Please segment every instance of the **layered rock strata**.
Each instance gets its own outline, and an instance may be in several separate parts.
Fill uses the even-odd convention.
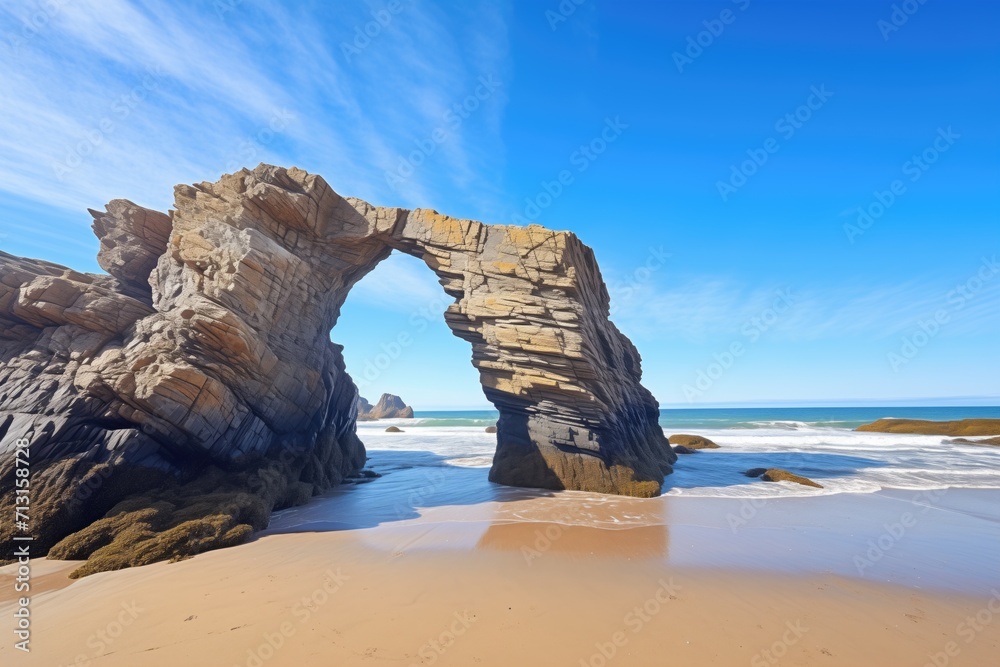
[[[486,396],[499,410],[497,450],[489,478],[504,484],[644,496],[656,495],[675,458],[658,425],[658,404],[642,386],[639,353],[609,320],[609,298],[592,251],[572,234],[537,227],[494,226],[419,209],[382,208],[336,194],[323,179],[300,170],[262,165],[206,183],[175,188],[175,209],[166,215],[119,199],[93,215],[105,276],[79,273],[53,264],[0,255],[0,512],[14,505],[13,449],[21,438],[31,442],[35,553],[51,548],[58,557],[90,558],[89,570],[110,569],[237,543],[266,524],[270,510],[299,502],[359,472],[366,457],[355,433],[358,393],[330,336],[351,287],[395,250],[422,258],[454,301],[443,315],[454,334],[470,342]]]

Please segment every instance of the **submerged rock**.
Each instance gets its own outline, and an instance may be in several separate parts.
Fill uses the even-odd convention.
[[[497,427],[495,426],[489,426],[485,428],[485,432],[488,433],[497,433]]]
[[[401,429],[395,426],[390,426],[385,429],[385,432],[390,433],[402,433],[405,432]]]
[[[764,474],[769,469],[763,468],[753,468],[748,470],[743,473],[746,477],[757,478]]]
[[[702,436],[685,434],[676,434],[670,436],[668,440],[671,445],[680,445],[692,450],[701,449],[710,449],[719,448],[719,445],[708,439]]]
[[[805,477],[797,475],[788,471],[781,469],[775,469],[771,468],[763,472],[760,477],[763,481],[774,482],[787,481],[817,488],[824,488],[823,486]]]
[[[692,449],[682,445],[673,446],[673,450],[675,453],[684,455],[693,454],[697,453],[698,449]]]
[[[966,438],[957,438],[944,441],[949,444],[960,444],[983,445],[1000,445],[1000,437],[994,437],[992,438],[985,438],[974,440]]]

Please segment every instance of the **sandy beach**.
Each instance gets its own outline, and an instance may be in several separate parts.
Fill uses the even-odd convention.
[[[1000,653],[1000,490],[971,484],[991,484],[996,449],[947,445],[938,437],[852,433],[846,429],[794,424],[706,431],[724,447],[686,457],[666,493],[651,499],[506,487],[487,481],[490,438],[478,424],[440,427],[420,420],[403,423],[403,433],[384,433],[385,421],[358,427],[371,447],[369,465],[381,478],[340,486],[306,504],[273,513],[269,527],[246,545],[199,554],[186,560],[69,579],[78,562],[36,559],[31,562],[31,654],[16,651],[11,640],[0,646],[3,665],[103,666],[426,665],[707,665],[980,666],[993,664]],[[753,480],[737,471],[760,462],[779,462],[822,481],[823,489]],[[14,565],[0,568],[0,616],[9,617],[16,610]],[[891,482],[915,487],[861,492]],[[933,488],[937,477],[967,488]]]
[[[267,534],[244,546],[202,554],[188,560],[67,579],[76,563],[40,560],[33,564],[33,634],[31,655],[17,654],[8,642],[0,650],[4,664],[105,666],[236,665],[611,665],[989,665],[1000,652],[1000,577],[987,552],[972,544],[967,555],[944,556],[954,548],[947,526],[959,520],[972,522],[998,545],[995,519],[977,517],[970,509],[996,497],[987,491],[936,505],[907,536],[901,536],[869,570],[851,575],[853,544],[878,543],[886,510],[899,513],[901,498],[888,494],[772,500],[736,532],[727,523],[741,506],[738,500],[666,498],[669,523],[616,529],[596,526],[601,511],[581,512],[590,525],[567,524],[553,506],[568,494],[477,504],[444,521],[440,512],[372,527]],[[816,525],[819,511],[824,509],[832,539],[818,541],[796,521]],[[2,569],[2,615],[11,614],[13,565]],[[550,516],[552,521],[482,520],[496,512]],[[964,570],[966,577],[936,578],[927,568]],[[326,503],[346,504],[336,494],[301,510],[320,513]],[[854,543],[836,517],[854,517]],[[375,494],[379,487],[370,483],[340,494]],[[639,509],[652,501],[618,499]],[[302,525],[279,517],[276,526]],[[829,562],[844,561],[841,574]]]

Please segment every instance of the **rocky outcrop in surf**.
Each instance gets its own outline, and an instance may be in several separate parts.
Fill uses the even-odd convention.
[[[747,477],[758,478],[768,482],[777,482],[786,481],[816,488],[824,488],[823,486],[808,478],[790,472],[786,470],[774,468],[752,468],[742,473]]]
[[[670,435],[668,440],[670,444],[690,450],[709,449],[716,449],[720,446],[709,439],[699,435],[681,434]]]
[[[592,251],[572,234],[537,227],[498,226],[452,218],[424,209],[383,208],[336,194],[323,179],[300,170],[262,165],[209,182],[175,188],[175,210],[162,214],[120,199],[92,215],[101,246],[99,261],[110,275],[84,274],[50,263],[0,255],[0,512],[11,512],[14,502],[13,451],[18,441],[30,441],[37,554],[62,541],[60,553],[98,561],[97,569],[109,569],[237,543],[266,524],[271,509],[295,504],[360,472],[366,453],[355,432],[358,393],[330,336],[350,288],[395,250],[422,258],[454,301],[444,315],[454,334],[470,343],[485,395],[499,411],[497,450],[489,478],[504,484],[644,496],[656,495],[675,458],[658,425],[658,403],[642,385],[638,351],[609,321],[609,298]],[[5,522],[0,539],[10,545],[10,524]]]
[[[860,431],[890,433],[959,436],[1000,436],[1000,419],[986,419],[978,418],[948,421],[938,421],[907,419],[883,418],[871,423],[859,426],[855,430]]]

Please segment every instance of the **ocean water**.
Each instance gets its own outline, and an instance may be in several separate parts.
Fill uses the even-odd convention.
[[[946,419],[1000,416],[1000,408],[893,408],[829,408],[664,410],[661,421],[665,433],[697,433],[715,440],[722,448],[680,457],[659,498],[639,499],[591,493],[504,487],[487,481],[497,437],[484,431],[496,421],[496,412],[424,412],[411,419],[359,423],[358,432],[369,452],[368,466],[382,476],[364,483],[340,485],[308,504],[275,512],[266,533],[354,531],[365,544],[398,555],[414,549],[508,550],[521,555],[526,547],[539,548],[532,535],[562,535],[564,530],[600,531],[602,537],[577,550],[572,539],[554,539],[551,548],[570,557],[659,558],[669,567],[711,567],[843,575],[867,580],[976,594],[1000,585],[1000,447],[948,444],[945,437],[854,432],[853,427],[883,417]],[[750,467],[781,467],[810,477],[825,487],[817,489],[786,482],[768,483],[741,475]],[[403,433],[385,433],[387,426],[397,425]]]
[[[942,420],[969,418],[1000,418],[1000,407],[838,407],[814,408],[669,409],[661,411],[660,423],[666,435],[691,432],[710,438],[721,447],[680,457],[664,486],[664,495],[707,497],[756,498],[825,495],[843,493],[871,493],[886,489],[925,490],[952,488],[1000,489],[1000,447],[952,444],[949,437],[856,432],[854,427],[885,417]],[[360,423],[357,431],[369,450],[371,468],[384,473],[413,468],[439,469],[444,475],[451,469],[489,469],[495,448],[495,436],[484,431],[498,419],[496,411],[458,411],[450,412],[417,412],[414,419]],[[754,467],[780,467],[814,479],[825,488],[815,489],[791,483],[766,483],[743,476],[741,472]],[[405,433],[384,433],[388,425],[398,425]]]

